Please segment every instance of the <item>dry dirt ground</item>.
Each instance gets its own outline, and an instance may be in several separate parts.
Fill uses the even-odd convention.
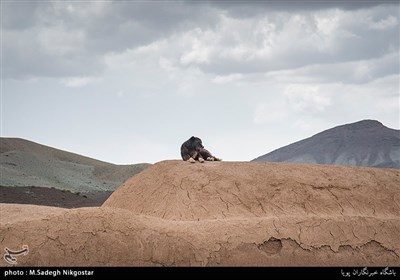
[[[40,187],[10,187],[0,186],[0,203],[29,204],[70,208],[101,206],[112,193],[111,191],[92,192],[82,193],[75,193],[65,190],[59,190],[54,188]]]
[[[66,209],[44,206],[13,204],[0,204],[0,239],[2,245],[14,250],[28,244],[29,254],[18,256],[18,265],[27,266],[289,266],[400,266],[400,170],[282,163],[212,162],[191,164],[183,161],[163,161],[152,166],[127,181],[113,193],[101,207]],[[0,266],[10,265],[1,259]]]

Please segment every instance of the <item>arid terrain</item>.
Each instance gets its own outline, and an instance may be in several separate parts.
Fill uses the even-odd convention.
[[[0,204],[0,233],[2,246],[16,250],[26,245],[30,248],[28,254],[16,256],[16,265],[27,266],[290,266],[400,266],[400,170],[394,169],[284,163],[234,162],[211,162],[191,164],[180,160],[159,162],[128,180],[115,191],[101,207],[91,207],[72,209],[44,206],[13,204]],[[0,265],[11,265],[1,258]]]
[[[52,188],[74,192],[84,192],[113,191],[127,179],[140,172],[150,165],[146,163],[126,165],[119,165],[108,163],[73,153],[61,150],[23,139],[15,138],[0,138],[0,167],[1,169],[0,186],[10,186],[14,187],[25,186],[31,186]]]
[[[0,186],[0,203],[34,204],[35,205],[53,206],[67,208],[72,208],[96,206],[101,206],[112,193],[112,191],[96,191],[80,193],[79,192],[75,193],[65,190],[61,190],[53,188],[39,187],[8,187]]]
[[[116,165],[47,146],[23,139],[15,138],[0,138],[0,203],[12,203],[31,204],[72,208],[90,206],[101,206],[111,193],[126,180],[151,165],[146,163],[126,165]]]

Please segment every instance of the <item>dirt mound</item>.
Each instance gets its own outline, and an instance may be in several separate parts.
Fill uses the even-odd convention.
[[[30,253],[17,257],[17,265],[38,266],[256,266],[400,266],[400,243],[398,236],[400,229],[400,171],[396,170],[271,163],[246,163],[224,162],[190,164],[182,161],[165,161],[154,165],[125,183],[100,207],[74,209],[70,210],[41,206],[0,204],[0,211],[7,219],[0,218],[0,235],[4,246],[16,250],[28,244]],[[10,265],[2,259],[0,265]]]
[[[392,169],[384,169],[281,163],[208,162],[204,164],[191,164],[181,161],[164,161],[157,164],[125,182],[103,205],[129,210],[137,214],[143,214],[171,220],[186,220],[266,217],[309,216],[343,216],[400,217],[400,171]]]

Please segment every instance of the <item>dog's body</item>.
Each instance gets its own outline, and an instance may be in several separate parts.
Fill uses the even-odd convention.
[[[212,155],[209,151],[205,149],[200,138],[199,138],[192,136],[191,138],[183,143],[181,147],[181,154],[182,158],[184,161],[188,161],[193,163],[197,160],[200,162],[204,162],[205,160],[210,161],[220,161],[222,160]]]

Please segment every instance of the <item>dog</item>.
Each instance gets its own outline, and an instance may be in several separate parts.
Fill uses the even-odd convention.
[[[206,160],[209,161],[220,161],[222,160],[214,156],[206,149],[204,147],[200,138],[192,136],[192,137],[183,143],[181,147],[181,155],[183,160],[186,161],[193,163],[197,160],[202,163]]]

